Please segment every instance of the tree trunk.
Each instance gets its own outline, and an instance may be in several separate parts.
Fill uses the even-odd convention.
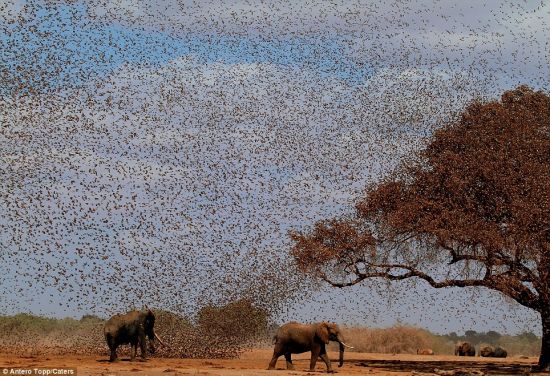
[[[542,328],[542,342],[541,349],[538,366],[541,369],[548,369],[550,365],[550,309],[546,309],[541,312]]]

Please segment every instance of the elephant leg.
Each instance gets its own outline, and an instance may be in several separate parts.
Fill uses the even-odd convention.
[[[284,354],[286,362],[287,370],[294,370],[295,368],[292,362],[291,355],[291,353],[289,352],[287,352]]]
[[[314,371],[317,360],[320,354],[320,347],[313,347],[311,351],[310,367],[310,371]]]
[[[141,354],[141,360],[144,361],[147,359],[146,338],[145,334],[143,333],[141,333],[139,337],[138,342],[140,346]],[[137,342],[136,344],[136,353],[137,351]]]
[[[324,362],[326,364],[327,370],[328,373],[332,373],[334,372],[332,369],[330,360],[326,351],[326,348],[323,346],[321,349],[320,353],[320,357]]]
[[[272,359],[271,360],[268,367],[268,370],[272,370],[275,369],[276,363],[278,359],[282,354],[282,353],[279,349],[275,348]]]
[[[114,346],[110,346],[110,357],[109,361],[112,362],[116,361],[117,359],[116,350],[116,346],[112,345]]]
[[[110,356],[109,361],[112,362],[116,361],[117,357],[116,353],[117,345],[116,341],[110,333],[109,333],[105,335],[106,341],[110,351]]]
[[[136,344],[135,342],[130,344],[130,361],[134,361],[137,351],[137,342]]]
[[[140,342],[141,357],[143,361],[147,359],[147,352],[145,340],[142,342]]]

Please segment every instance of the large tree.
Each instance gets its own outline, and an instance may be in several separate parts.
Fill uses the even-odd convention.
[[[425,281],[435,288],[458,287],[484,287],[499,291],[521,304],[540,313],[543,331],[539,367],[548,368],[550,360],[550,97],[544,92],[535,92],[524,86],[502,94],[501,101],[485,103],[477,101],[468,106],[458,119],[434,132],[425,149],[403,164],[391,178],[367,188],[365,194],[358,202],[354,214],[348,217],[319,221],[310,231],[291,233],[294,243],[292,252],[302,270],[314,274],[336,287],[352,286],[372,277],[393,281],[417,278]]]

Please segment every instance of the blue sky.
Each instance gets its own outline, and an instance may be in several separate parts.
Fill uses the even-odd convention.
[[[28,2],[33,5],[34,12],[22,24],[5,22],[0,23],[4,31],[0,38],[2,54],[1,58],[12,76],[21,77],[17,70],[18,66],[37,69],[45,69],[48,73],[37,73],[35,77],[24,77],[29,80],[47,78],[48,83],[54,87],[61,87],[69,85],[79,85],[93,78],[104,77],[123,64],[160,65],[179,57],[190,56],[203,63],[221,62],[225,64],[256,63],[268,62],[279,65],[296,67],[305,66],[317,72],[320,77],[334,76],[358,83],[372,75],[373,69],[366,64],[358,64],[342,54],[342,38],[335,36],[316,36],[276,37],[264,38],[260,36],[187,33],[180,35],[135,26],[95,23],[89,17],[88,5],[82,3],[51,5],[38,2]]]
[[[2,312],[30,311],[50,315],[110,314],[141,303],[188,312],[208,294],[252,294],[267,301],[265,286],[287,276],[288,229],[304,229],[321,219],[348,212],[366,185],[382,179],[404,158],[423,145],[426,136],[476,97],[492,98],[520,83],[547,90],[550,74],[548,66],[549,4],[469,1],[413,2],[374,1],[329,5],[323,2],[204,1],[196,4],[186,1],[123,0],[103,6],[95,0],[52,6],[36,1],[11,0],[0,15],[0,65],[4,78],[0,100],[5,127],[0,135],[0,168],[5,177],[0,183],[0,272]],[[344,290],[325,290],[293,305],[280,319],[322,319],[381,326],[402,322],[427,327],[438,332],[493,329],[510,333],[539,327],[533,314],[483,291],[468,312],[455,313],[474,302],[470,290],[436,291],[397,285],[393,303],[373,285]],[[258,281],[242,270],[243,262],[254,272],[281,270],[280,274]],[[39,88],[34,96],[26,96],[29,87]]]

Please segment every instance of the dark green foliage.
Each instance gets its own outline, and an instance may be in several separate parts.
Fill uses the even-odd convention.
[[[518,335],[503,335],[495,331],[481,332],[477,332],[472,330],[468,330],[461,337],[454,332],[440,336],[442,338],[446,340],[450,343],[454,343],[462,341],[466,341],[471,343],[476,346],[483,344],[491,345],[494,347],[500,346],[508,351],[508,355],[528,355],[532,356],[539,353],[541,344],[541,338],[530,332],[525,332]]]
[[[80,320],[81,323],[88,322],[93,322],[97,323],[98,322],[104,322],[105,320],[95,315],[87,314],[85,316],[84,314]]]
[[[477,332],[473,330],[467,330],[463,336],[459,336],[454,332],[442,336],[453,342],[465,341],[477,345],[482,343],[486,344],[495,345],[499,344],[503,336],[499,333],[495,331],[481,332]],[[532,333],[523,333],[516,336],[506,336],[515,338],[519,341],[530,342],[535,342],[540,341],[539,337]]]

